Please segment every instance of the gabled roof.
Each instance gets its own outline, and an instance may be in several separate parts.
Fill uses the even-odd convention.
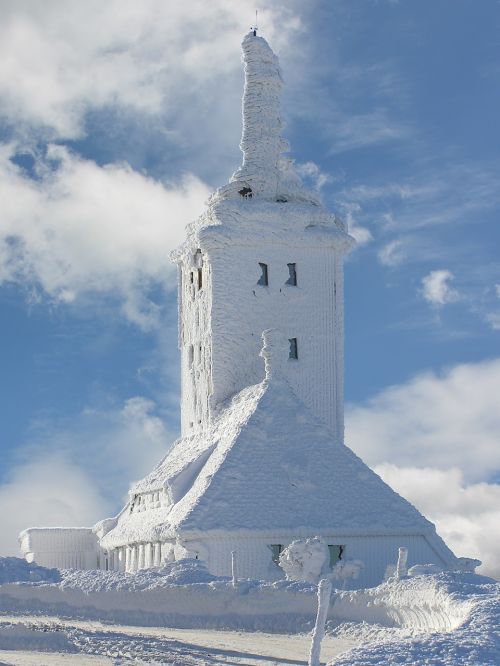
[[[336,443],[329,429],[317,421],[306,406],[300,401],[281,374],[269,372],[261,384],[246,389],[236,396],[216,420],[211,430],[192,437],[179,440],[168,455],[149,476],[135,486],[134,491],[144,493],[166,487],[172,499],[172,505],[135,514],[126,511],[120,516],[117,527],[104,538],[105,547],[136,541],[159,540],[177,536],[265,535],[302,536],[314,534],[375,535],[404,534],[435,534],[434,526],[409,503],[395,492],[345,445]]]

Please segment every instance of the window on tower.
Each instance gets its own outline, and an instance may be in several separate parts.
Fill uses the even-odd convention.
[[[202,272],[202,268],[198,268],[197,270],[198,278],[198,290],[201,290],[203,285],[203,279]]]
[[[330,545],[329,543],[328,547],[330,558],[330,568],[333,568],[342,558],[343,552],[346,546],[340,545]]]
[[[287,265],[289,272],[289,277],[287,281],[286,280],[286,284],[293,286],[297,286],[297,281],[296,264],[294,263],[288,263]]]
[[[298,359],[298,351],[297,338],[293,338],[289,339],[289,341],[290,346],[289,353],[289,358],[292,359]]]
[[[271,551],[272,560],[275,564],[279,564],[279,556],[283,549],[283,545],[281,544],[271,544],[269,547]]]
[[[259,262],[259,264],[261,271],[261,275],[259,279],[257,284],[263,286],[268,286],[269,283],[268,278],[268,268],[267,264]]]

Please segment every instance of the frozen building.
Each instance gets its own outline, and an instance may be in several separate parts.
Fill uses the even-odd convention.
[[[276,578],[283,575],[276,563],[281,548],[298,538],[321,536],[329,546],[332,565],[340,558],[360,559],[366,564],[358,585],[374,585],[381,580],[388,563],[395,563],[399,546],[409,547],[409,563],[433,563],[447,569],[458,562],[427,520],[343,444],[343,259],[354,243],[341,220],[324,209],[313,192],[306,189],[283,154],[288,147],[281,135],[280,97],[282,82],[277,59],[265,40],[251,32],[243,40],[245,75],[242,142],[243,163],[228,183],[212,195],[206,212],[188,228],[185,242],[171,255],[179,270],[179,344],[182,360],[181,435],[166,456],[148,476],[131,487],[128,503],[116,518],[104,520],[90,530],[30,528],[21,535],[22,552],[29,558],[45,565],[95,567],[132,571],[185,557],[202,558],[214,574],[229,575],[232,550],[236,553],[240,577]]]

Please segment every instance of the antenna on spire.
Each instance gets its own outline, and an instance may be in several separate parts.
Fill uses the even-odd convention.
[[[256,8],[255,13],[255,25],[250,29],[253,31],[253,35],[255,36],[257,35],[258,25],[258,11]]]

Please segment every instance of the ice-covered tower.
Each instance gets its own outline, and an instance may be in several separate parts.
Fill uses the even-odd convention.
[[[179,268],[179,341],[182,357],[182,435],[186,436],[204,429],[229,398],[247,386],[261,381],[264,375],[263,359],[259,356],[262,330],[279,329],[289,341],[289,358],[284,370],[291,386],[318,419],[327,424],[339,443],[343,440],[343,258],[353,242],[341,221],[324,209],[314,193],[305,189],[289,161],[281,156],[288,146],[281,134],[280,96],[283,83],[277,58],[264,39],[251,32],[243,40],[243,60],[245,67],[245,86],[243,100],[242,165],[233,175],[229,183],[215,192],[204,215],[187,229],[187,239],[172,255]]]
[[[243,105],[243,163],[228,183],[212,196],[206,213],[188,229],[186,241],[172,254],[179,267],[179,340],[182,353],[182,434],[150,474],[130,487],[128,502],[117,517],[101,521],[91,529],[36,528],[23,531],[20,544],[27,559],[46,566],[100,568],[131,572],[188,557],[204,560],[212,574],[228,576],[233,552],[237,559],[239,576],[274,580],[282,575],[276,560],[283,546],[297,539],[321,536],[330,551],[330,567],[342,558],[363,560],[365,567],[356,585],[376,586],[402,546],[409,549],[411,564],[426,562],[450,569],[461,564],[438,536],[433,525],[386,484],[347,447],[343,442],[343,258],[353,242],[340,221],[322,207],[314,194],[305,190],[289,161],[283,159],[279,99],[282,83],[276,58],[265,41],[250,32],[242,42],[246,78]]]

